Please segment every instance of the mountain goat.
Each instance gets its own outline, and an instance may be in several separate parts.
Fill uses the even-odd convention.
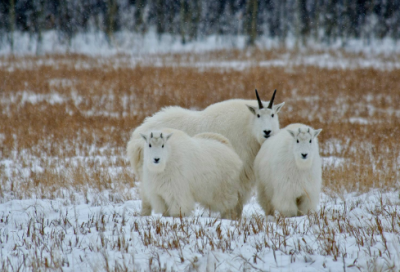
[[[279,211],[283,216],[290,217],[307,214],[311,210],[315,211],[319,202],[319,197],[322,181],[322,168],[317,137],[322,129],[315,130],[308,126],[301,124],[291,124],[280,131],[263,144],[255,160],[254,167],[258,191],[258,202],[264,210],[266,215],[273,215],[275,210]]]
[[[233,149],[228,139],[219,134],[211,133],[203,133],[191,137],[182,131],[168,128],[160,131],[153,131],[147,134],[140,134],[145,141],[143,159],[143,169],[142,192],[148,200],[151,207],[155,212],[176,217],[181,215],[189,215],[197,202],[213,211],[220,212],[222,218],[229,218],[236,217],[234,209],[238,200],[240,171],[243,163]]]
[[[141,125],[134,130],[128,143],[127,148],[127,153],[134,171],[138,179],[142,180],[143,150],[143,146],[140,133],[146,133],[151,130],[166,127],[182,130],[191,136],[204,132],[209,132],[218,133],[228,138],[234,149],[241,159],[243,163],[243,167],[240,175],[240,191],[238,204],[236,208],[236,213],[240,216],[244,205],[249,197],[255,181],[253,167],[254,160],[263,142],[279,130],[279,124],[278,113],[284,104],[273,105],[276,89],[274,92],[272,98],[265,108],[265,103],[260,100],[257,90],[255,89],[257,100],[232,99],[213,104],[201,111],[188,110],[177,106],[167,107],[164,108],[150,117],[147,117]],[[151,214],[151,210],[147,200],[142,195],[142,215],[147,215]]]

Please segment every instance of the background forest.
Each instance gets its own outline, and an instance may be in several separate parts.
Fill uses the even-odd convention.
[[[218,1],[208,0],[89,0],[2,0],[0,4],[0,35],[2,44],[6,43],[13,48],[15,31],[30,33],[30,39],[36,39],[39,44],[42,40],[42,32],[48,30],[54,30],[61,41],[69,42],[76,34],[92,31],[105,33],[108,41],[112,45],[114,32],[127,31],[145,34],[152,29],[160,35],[165,33],[179,35],[182,44],[211,35],[246,35],[246,45],[253,45],[259,35],[274,38],[282,42],[291,37],[305,46],[309,40],[329,44],[338,40],[343,44],[353,38],[363,40],[367,46],[372,39],[392,38],[396,42],[400,37],[400,1],[378,0],[365,1],[359,0],[225,0]]]

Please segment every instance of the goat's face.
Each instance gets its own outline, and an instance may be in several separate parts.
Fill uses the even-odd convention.
[[[152,132],[147,135],[141,134],[142,138],[146,141],[144,148],[144,165],[151,171],[156,172],[160,172],[164,171],[169,156],[167,140],[173,135],[171,134],[166,135],[161,132]]]
[[[316,138],[322,129],[315,130],[307,126],[303,126],[296,131],[291,130],[287,130],[293,138],[293,153],[295,160],[297,166],[301,169],[305,169],[311,167],[315,154],[318,153],[317,139]]]
[[[258,107],[247,105],[248,108],[253,115],[252,122],[252,131],[253,135],[257,140],[261,144],[267,139],[279,131],[279,122],[278,113],[281,109],[285,102],[277,105],[273,105],[273,101],[275,96],[276,89],[273,96],[268,106],[264,107],[263,103],[261,101],[258,96],[257,89],[256,92],[258,103]]]

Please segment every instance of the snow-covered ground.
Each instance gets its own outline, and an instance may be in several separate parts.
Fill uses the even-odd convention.
[[[245,208],[242,221],[237,222],[209,217],[209,213],[199,208],[193,216],[181,219],[165,218],[155,215],[148,217],[139,216],[140,200],[126,201],[122,203],[107,203],[97,206],[87,204],[65,205],[65,199],[44,200],[34,199],[9,201],[0,205],[0,229],[1,259],[11,271],[19,268],[41,266],[45,263],[48,267],[57,268],[62,267],[63,271],[95,271],[126,269],[130,271],[162,270],[173,271],[365,271],[379,271],[394,270],[399,267],[400,253],[400,201],[398,192],[385,192],[374,191],[364,194],[348,194],[340,196],[329,196],[322,193],[319,213],[291,219],[284,219],[277,216],[265,219],[254,197]]]
[[[126,31],[116,32],[111,42],[109,41],[104,32],[89,32],[76,34],[70,41],[62,38],[54,31],[47,31],[42,34],[42,43],[38,43],[36,35],[29,35],[29,33],[19,32],[14,32],[14,48],[13,53],[17,55],[56,54],[74,53],[95,56],[101,55],[106,56],[120,54],[139,55],[192,52],[190,53],[196,53],[226,49],[245,49],[247,37],[243,35],[210,35],[182,44],[180,35],[176,35],[166,34],[158,35],[154,29],[150,29],[146,34],[142,34]],[[292,36],[282,41],[278,39],[265,36],[259,36],[256,41],[256,46],[261,49],[269,49],[280,48],[293,49],[336,50],[341,50],[351,53],[362,53],[374,55],[381,54],[389,57],[396,53],[400,53],[400,49],[398,41],[389,38],[381,39],[355,39],[337,40],[329,44],[323,42],[319,42],[309,39],[306,45],[301,44]],[[8,38],[5,35],[0,41],[0,55],[8,55],[12,52],[8,42]]]
[[[121,58],[121,64],[128,65],[133,67],[137,65],[158,66],[178,65],[187,67],[234,69],[242,70],[253,66],[270,67],[293,67],[302,65],[333,69],[346,69],[369,68],[388,70],[400,68],[400,47],[397,41],[389,39],[373,39],[367,42],[363,40],[351,39],[345,42],[339,40],[329,45],[322,42],[309,41],[307,45],[299,45],[293,37],[289,38],[282,44],[279,40],[266,37],[259,37],[256,44],[257,48],[261,50],[271,50],[284,48],[297,53],[293,54],[281,54],[273,59],[256,61],[221,60],[169,62],[153,56],[160,54],[199,53],[209,52],[217,50],[245,49],[246,36],[225,36],[211,35],[182,45],[179,35],[166,34],[159,36],[152,30],[144,35],[125,31],[116,33],[111,45],[103,32],[91,32],[78,34],[72,38],[70,43],[59,38],[56,32],[50,31],[43,33],[43,43],[38,44],[35,38],[27,33],[15,32],[14,37],[16,46],[12,52],[4,36],[0,45],[0,56],[8,56],[12,54],[19,56],[72,53],[93,56],[101,56],[96,66],[101,66],[105,58]],[[27,69],[34,66],[33,62],[40,65],[55,65],[56,61],[49,59],[45,61],[39,60],[38,61],[28,60],[22,63],[11,65],[7,61],[0,63],[0,67],[9,66],[9,69],[22,68]],[[81,61],[72,65],[79,69],[90,69],[94,66]],[[329,52],[337,52],[333,57]],[[353,54],[350,59],[348,54]]]

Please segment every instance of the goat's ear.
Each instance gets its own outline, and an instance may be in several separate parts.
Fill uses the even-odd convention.
[[[166,141],[170,140],[169,139],[173,134],[172,132],[170,135],[169,133],[166,137]]]
[[[251,112],[255,115],[256,113],[256,107],[250,106],[251,105],[246,105],[250,111]]]
[[[284,105],[285,103],[284,101],[283,103],[276,105],[273,106],[273,108],[276,114],[277,113],[278,113]]]
[[[141,137],[147,142],[147,136],[141,133],[140,132]]]
[[[315,130],[314,133],[314,138],[318,136],[322,130],[323,129],[317,129],[319,130]]]
[[[292,135],[290,136],[295,137],[295,132],[291,130],[287,129],[287,131]]]

